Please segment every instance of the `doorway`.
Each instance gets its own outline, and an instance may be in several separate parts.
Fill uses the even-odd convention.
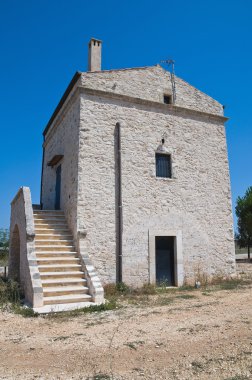
[[[166,286],[175,286],[175,281],[174,254],[175,236],[156,236],[155,241],[156,253],[155,251],[156,259],[156,284],[166,284]]]
[[[59,165],[56,170],[56,178],[55,195],[55,210],[60,210],[60,205],[61,187],[61,165]]]

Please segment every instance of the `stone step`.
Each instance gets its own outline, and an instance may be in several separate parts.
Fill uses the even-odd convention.
[[[41,220],[34,220],[34,222],[35,228],[44,227],[51,227],[51,228],[55,226],[58,227],[62,226],[60,227],[68,228],[68,227],[67,223],[63,220],[50,220],[52,221],[45,220],[39,219]]]
[[[60,233],[48,232],[47,234],[45,230],[44,233],[36,233],[35,237],[35,241],[42,241],[47,240],[45,241],[51,240],[55,241],[56,240],[60,240],[73,241],[72,235],[66,232],[67,233]]]
[[[66,218],[55,218],[57,217],[49,219],[42,218],[34,219],[34,223],[35,225],[39,224],[43,224],[43,225],[48,223],[49,224],[62,224],[67,225],[67,223],[65,219]]]
[[[43,293],[45,297],[50,297],[63,295],[76,294],[87,294],[88,292],[88,288],[83,286],[69,286],[53,287],[49,286],[43,289]]]
[[[59,215],[58,214],[64,215],[64,211],[60,210],[43,210],[37,209],[33,211],[33,214],[49,214],[51,213]]]
[[[70,271],[72,272],[76,270],[76,271],[80,271],[81,267],[81,264],[71,264],[67,263],[69,264],[59,264],[53,265],[55,264],[48,265],[44,264],[40,265],[38,265],[38,268],[40,273],[45,272],[62,272],[66,271],[66,272]]]
[[[54,312],[54,313],[61,312],[62,312],[84,308],[92,306],[97,305],[96,303],[88,301],[84,302],[79,302],[56,304],[50,304],[37,308],[33,308],[34,312],[36,312],[40,314],[46,314]]]
[[[34,215],[34,220],[35,222],[40,220],[44,221],[47,220],[49,221],[54,220],[65,221],[65,219],[64,215],[51,215],[53,214],[49,215],[41,214],[39,215]]]
[[[63,282],[67,281],[68,278],[74,278],[72,277],[79,278],[84,278],[84,273],[80,271],[58,271],[54,272],[51,271],[47,272],[40,272],[40,276],[42,280],[47,279],[60,279],[58,278],[65,279],[61,282]],[[43,284],[43,281],[42,282]]]
[[[61,257],[64,258],[72,258],[76,257],[77,253],[75,252],[45,252],[40,252],[36,251],[36,256],[38,260],[41,258],[53,258],[60,259]]]
[[[54,304],[71,303],[91,301],[92,299],[92,297],[90,295],[86,294],[76,294],[72,295],[66,295],[50,297],[44,297],[44,305]]]
[[[36,252],[56,252],[74,252],[75,248],[73,245],[69,246],[61,245],[36,245],[35,243],[35,248]]]
[[[46,287],[56,287],[73,286],[84,286],[87,282],[85,278],[72,278],[70,277],[66,279],[59,278],[55,279],[41,279],[43,289]]]
[[[58,227],[60,228],[55,227],[51,228],[52,227],[48,227],[42,226],[44,227],[35,228],[35,237],[38,234],[44,234],[42,235],[49,234],[70,234],[68,228],[64,228]]]
[[[41,258],[37,258],[37,261],[39,265],[47,264],[51,265],[50,264],[56,265],[61,264],[67,264],[71,265],[72,264],[76,264],[80,262],[80,259],[76,257],[64,257],[60,256],[58,257],[53,257]]]
[[[35,247],[38,246],[42,245],[47,246],[59,246],[57,245],[66,246],[73,246],[73,241],[72,239],[66,240],[68,239],[62,240],[64,239],[49,239],[45,240],[37,239],[35,236]]]

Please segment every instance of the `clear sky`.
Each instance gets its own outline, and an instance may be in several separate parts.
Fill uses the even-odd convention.
[[[157,1],[141,0],[113,1],[59,0],[0,0],[0,126],[1,130],[0,159],[0,227],[9,227],[10,203],[20,186],[30,186],[33,203],[39,203],[42,148],[42,132],[54,109],[76,70],[87,71],[87,45],[90,37],[95,37],[103,40],[103,69],[120,68],[152,65],[171,57],[176,61],[175,68],[176,74],[226,106],[225,113],[230,119],[227,124],[227,138],[230,163],[233,205],[238,195],[243,195],[247,187],[252,184],[252,135],[251,131],[252,107],[252,75],[251,71],[252,59],[252,0],[163,0]]]

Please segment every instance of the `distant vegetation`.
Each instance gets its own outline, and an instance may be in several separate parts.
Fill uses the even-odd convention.
[[[6,229],[1,228],[0,231],[0,266],[6,266],[8,261],[9,245],[9,231]]]
[[[247,248],[248,258],[250,262],[250,250],[252,246],[252,186],[250,186],[245,193],[244,197],[238,197],[236,207],[236,213],[238,220],[238,231],[236,235],[236,240],[240,248]]]

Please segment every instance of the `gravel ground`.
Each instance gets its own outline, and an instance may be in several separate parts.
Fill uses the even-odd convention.
[[[162,294],[158,296],[144,296],[133,300],[117,310],[88,314],[83,314],[76,317],[49,317],[27,318],[4,311],[0,311],[0,379],[90,379],[94,380],[123,379],[170,379],[187,380],[191,379],[214,380],[218,379],[239,380],[252,379],[252,285],[247,283],[234,289],[224,290],[216,288],[211,291],[197,290]]]

